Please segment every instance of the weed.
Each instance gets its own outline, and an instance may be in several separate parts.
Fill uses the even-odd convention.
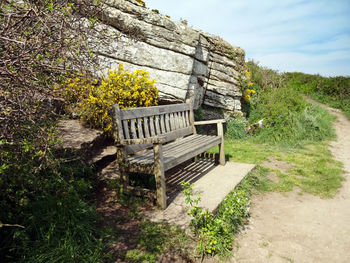
[[[127,252],[125,256],[125,260],[132,262],[157,262],[159,256],[167,252],[167,253],[174,252],[172,253],[184,254],[188,253],[187,249],[187,245],[189,242],[187,235],[178,227],[163,223],[155,223],[145,220],[141,222],[140,228],[141,232],[138,238],[138,249],[134,249]]]
[[[231,256],[233,245],[233,241],[235,234],[241,225],[245,222],[245,218],[249,215],[250,197],[254,188],[260,186],[260,174],[254,171],[247,176],[234,191],[230,192],[225,198],[219,207],[216,214],[210,212],[199,207],[200,195],[193,199],[193,185],[187,182],[182,182],[182,186],[186,197],[185,201],[188,205],[186,208],[188,215],[192,216],[191,227],[194,233],[198,237],[197,250],[202,257],[205,255],[213,255],[218,254],[222,259]]]

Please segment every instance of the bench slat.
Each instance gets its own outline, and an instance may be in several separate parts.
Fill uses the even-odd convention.
[[[161,132],[162,134],[166,132],[165,129],[164,115],[160,115],[160,124]]]
[[[176,129],[175,126],[174,118],[174,114],[172,113],[169,114],[170,120],[170,130],[172,131]]]
[[[189,112],[187,111],[185,111],[185,118],[186,126],[190,126],[189,119]]]
[[[120,110],[120,115],[122,120],[129,119],[138,118],[142,118],[148,116],[160,115],[166,113],[170,113],[182,111],[189,110],[189,105],[185,103],[181,103],[183,104],[179,104],[165,105],[148,107],[138,108],[134,108],[124,109]]]
[[[160,135],[161,133],[159,125],[159,117],[157,114],[154,119],[156,130],[157,135]]]
[[[138,135],[139,135],[138,138],[143,139],[144,137],[142,125],[142,119],[140,118],[137,119]]]
[[[155,132],[154,119],[151,115],[150,120],[150,127],[151,135],[152,137],[156,136]]]
[[[144,128],[145,136],[146,138],[150,137],[149,126],[148,121],[148,117],[144,117],[143,120]]]
[[[170,132],[170,130],[171,132],[169,123],[170,119],[169,114],[165,114],[165,122],[166,132]]]
[[[163,146],[164,162],[164,166],[165,170],[171,169],[173,167],[203,152],[220,143],[222,137],[216,136],[195,135],[187,137],[182,140],[168,144]],[[154,162],[152,152],[151,150],[144,154],[137,155],[128,159],[129,163],[133,165],[150,165]]]

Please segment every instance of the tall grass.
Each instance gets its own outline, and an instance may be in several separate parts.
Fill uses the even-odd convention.
[[[291,88],[299,91],[322,103],[324,103],[332,107],[337,108],[343,110],[346,116],[350,119],[350,77],[341,77],[343,76],[325,78],[319,75],[313,75],[296,72],[291,73],[287,73],[283,74],[286,84]]]
[[[22,201],[19,207],[9,208],[11,200],[2,200],[0,215],[1,221],[5,223],[17,223],[24,228],[14,227],[0,228],[0,261],[6,262],[102,262],[106,256],[104,252],[105,247],[102,231],[99,227],[99,218],[92,203],[92,191],[94,187],[93,171],[78,161],[70,163],[63,163],[55,170],[49,168],[35,175],[42,180],[38,183],[37,190]]]
[[[336,116],[330,114],[330,113],[317,105],[310,105],[300,112],[290,111],[286,117],[282,118],[276,122],[271,127],[267,127],[263,129],[259,129],[256,135],[251,139],[258,143],[276,143],[294,146],[302,145],[307,143],[318,142],[335,138],[335,132],[332,123]]]

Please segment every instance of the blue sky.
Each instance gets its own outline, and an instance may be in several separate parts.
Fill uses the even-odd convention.
[[[246,51],[246,60],[253,60],[264,66],[283,72],[291,72],[295,71],[313,74],[320,74],[326,76],[335,76],[339,75],[350,76],[350,0],[336,0],[330,1],[318,0],[226,0],[145,0],[147,7],[158,10],[163,14],[170,15],[173,20],[187,19],[189,26],[221,37],[235,46],[239,46]]]

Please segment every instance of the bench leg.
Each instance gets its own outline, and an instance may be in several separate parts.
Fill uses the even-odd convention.
[[[219,161],[220,165],[225,165],[225,160],[224,143],[224,138],[223,127],[222,123],[218,123],[217,126],[217,130],[218,136],[221,136],[221,144],[219,144]]]
[[[166,187],[165,179],[163,162],[163,158],[162,145],[160,144],[154,144],[154,173],[156,181],[157,195],[157,203],[158,207],[164,210],[167,206]]]
[[[123,148],[118,147],[117,150],[117,164],[118,162],[120,176],[121,182],[124,188],[126,188],[129,184],[129,176],[127,172],[126,162],[122,161],[126,159],[126,154]]]
[[[220,165],[225,165],[225,158],[224,147],[224,143],[223,140],[221,144],[219,144],[219,161]]]

